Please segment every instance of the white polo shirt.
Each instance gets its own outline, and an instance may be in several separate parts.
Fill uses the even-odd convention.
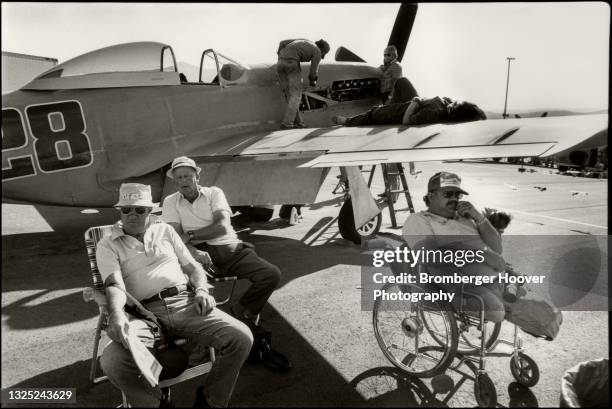
[[[167,223],[176,223],[180,224],[184,232],[195,230],[210,226],[214,221],[214,212],[221,210],[227,211],[231,216],[232,212],[231,209],[222,190],[216,186],[208,187],[199,186],[199,195],[192,204],[179,192],[177,192],[165,198],[163,202],[162,217]],[[227,234],[210,240],[206,240],[207,244],[214,245],[232,244],[241,242],[230,223]],[[193,244],[199,244],[205,241],[205,240],[193,240]]]
[[[144,243],[131,236],[124,234],[120,220],[113,226],[111,235],[101,239],[97,247],[96,256],[98,268],[103,281],[114,272],[118,272],[122,275],[127,291],[138,300],[146,299],[167,288],[188,283],[181,266],[190,263],[195,265],[195,261],[182,241],[180,237],[171,226],[165,223],[155,223],[148,226],[143,239]]]

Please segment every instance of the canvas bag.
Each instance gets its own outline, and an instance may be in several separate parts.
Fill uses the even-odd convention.
[[[563,321],[562,313],[551,302],[531,293],[518,298],[516,302],[512,303],[506,303],[507,309],[506,320],[517,325],[523,330],[533,335],[546,338],[548,340],[553,340],[558,334],[561,325]]]

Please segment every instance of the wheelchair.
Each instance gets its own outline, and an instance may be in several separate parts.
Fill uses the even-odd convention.
[[[499,339],[502,323],[485,320],[484,300],[477,294],[463,289],[455,295],[462,298],[460,307],[441,301],[436,302],[424,301],[413,302],[393,297],[394,301],[379,299],[375,301],[373,309],[373,326],[376,339],[384,355],[394,366],[407,373],[418,378],[433,378],[444,373],[449,369],[461,374],[463,378],[454,388],[455,392],[467,378],[474,382],[474,392],[478,405],[482,407],[491,407],[497,404],[497,393],[493,382],[485,370],[486,359],[490,357],[510,357],[510,370],[516,381],[522,386],[531,387],[539,382],[539,368],[534,360],[523,352],[522,341],[519,335],[518,326],[514,325],[513,341]],[[403,294],[430,292],[435,292],[440,289],[434,285],[386,283],[382,289],[388,293]],[[424,271],[425,266],[418,265],[413,269],[407,264],[393,263],[390,268],[396,277],[403,273],[416,274]],[[379,234],[387,244],[393,243],[395,248],[409,247],[400,236],[389,234]],[[472,296],[480,306],[480,311],[464,311],[465,301]],[[495,352],[498,345],[506,345],[512,347],[512,352]],[[464,364],[469,368],[473,376],[459,368]],[[379,242],[368,248],[382,248]]]

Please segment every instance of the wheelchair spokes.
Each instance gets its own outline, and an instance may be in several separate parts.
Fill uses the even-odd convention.
[[[409,373],[419,377],[430,377],[444,371],[452,361],[457,347],[457,327],[450,310],[441,303],[435,303],[411,302],[410,300],[392,301],[377,299],[374,306],[373,317],[376,338],[383,353],[395,366]],[[388,283],[384,287],[385,292],[389,294],[408,294],[412,292],[424,292],[416,286],[408,286]]]

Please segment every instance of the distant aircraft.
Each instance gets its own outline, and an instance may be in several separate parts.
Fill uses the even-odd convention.
[[[607,115],[496,120],[411,127],[393,126],[347,128],[331,126],[334,115],[352,115],[365,111],[379,102],[379,70],[343,47],[337,48],[336,62],[320,64],[318,85],[303,98],[301,109],[306,123],[315,128],[277,131],[286,105],[273,64],[244,65],[209,48],[202,53],[199,82],[182,82],[173,51],[169,45],[152,42],[141,42],[111,46],[82,55],[48,70],[20,89],[2,97],[2,194],[5,198],[41,204],[104,207],[115,204],[119,184],[126,181],[151,184],[156,201],[175,190],[164,174],[174,157],[184,155],[194,158],[203,169],[202,184],[222,187],[232,207],[313,202],[331,166],[347,167],[354,219],[354,230],[340,230],[342,237],[373,232],[359,230],[370,220],[380,216],[380,211],[356,167],[363,164],[371,164],[503,156],[533,156],[570,151],[573,145],[602,144],[592,139],[607,136]],[[401,60],[416,16],[417,4],[402,4],[400,8],[388,44],[396,45]],[[214,78],[205,78],[209,65],[213,68]],[[309,68],[301,68],[306,78]]]

